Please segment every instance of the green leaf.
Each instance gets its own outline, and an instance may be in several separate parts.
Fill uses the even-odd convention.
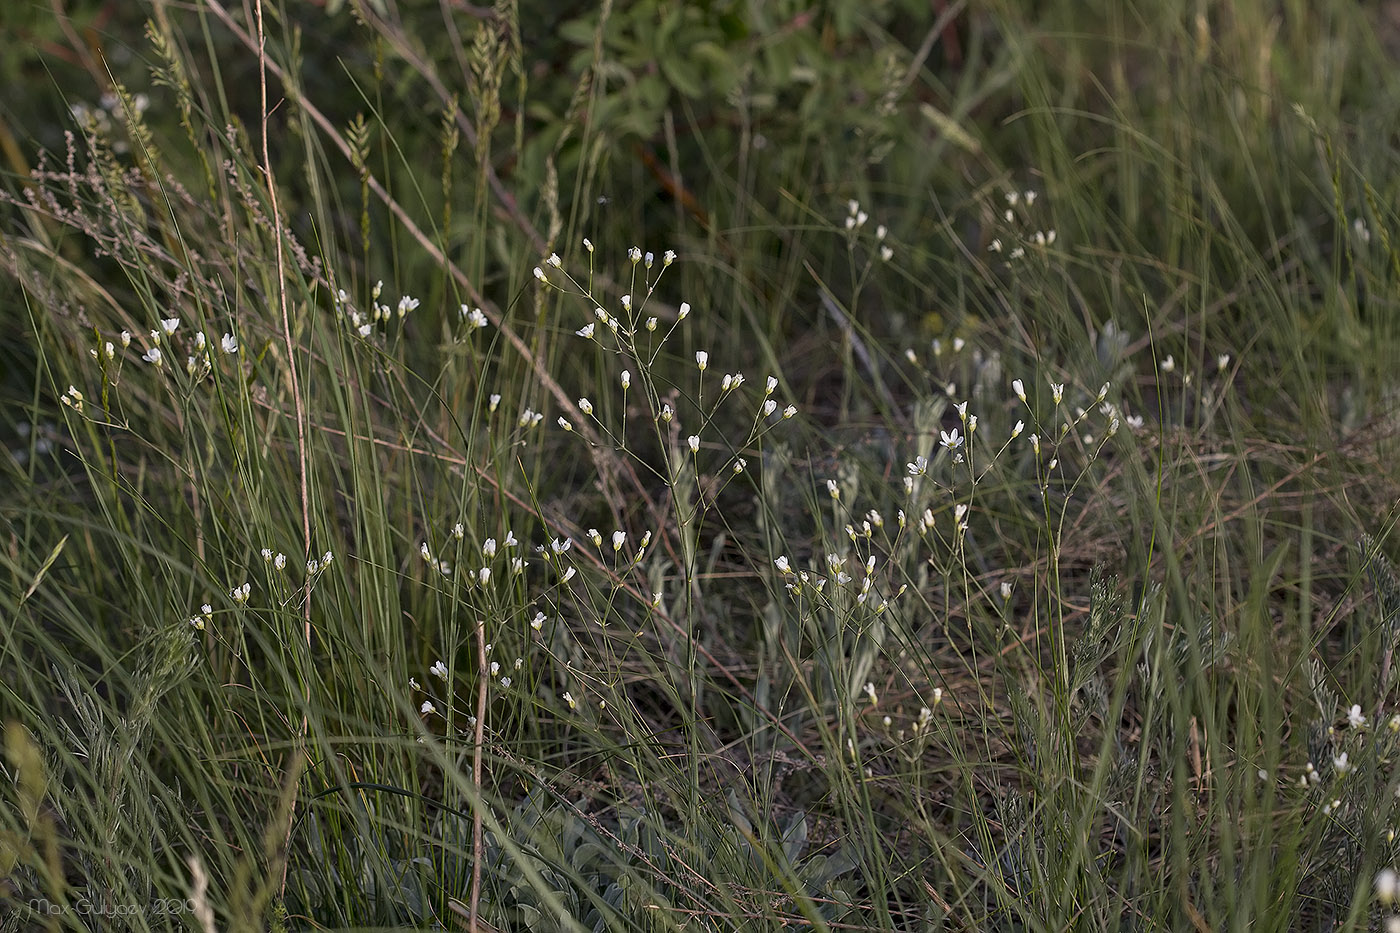
[[[785,856],[790,864],[796,864],[806,846],[808,838],[808,827],[805,811],[798,811],[789,821],[782,834],[782,848]]]
[[[22,607],[31,595],[35,592],[42,582],[45,576],[63,550],[68,539],[68,535],[64,535],[62,539],[55,545],[37,572],[29,586],[21,598],[16,608]]]

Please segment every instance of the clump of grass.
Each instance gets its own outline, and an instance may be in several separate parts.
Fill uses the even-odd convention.
[[[1358,127],[1388,105],[1355,75],[1384,59],[1367,42],[1308,44],[1310,35],[1362,36],[1350,12],[1304,12],[1282,25],[1247,4],[1219,23],[1176,4],[1135,20],[1062,6],[949,13],[906,46],[906,13],[834,7],[820,29],[643,5],[575,19],[533,50],[528,10],[391,10],[373,3],[315,11],[339,55],[299,44],[297,11],[241,13],[209,0],[202,21],[156,6],[131,72],[101,76],[106,98],[74,97],[56,146],[10,166],[0,246],[17,347],[7,348],[0,466],[17,492],[0,505],[5,756],[0,765],[0,929],[397,927],[493,930],[1363,928],[1393,921],[1396,600],[1394,512],[1393,166]],[[780,110],[787,99],[858,132],[815,134]],[[644,12],[667,24],[650,41],[696,51],[653,68]],[[746,34],[767,59],[727,48]]]

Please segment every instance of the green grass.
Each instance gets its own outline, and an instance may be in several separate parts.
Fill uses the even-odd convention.
[[[164,929],[792,930],[1368,930],[1387,923],[1373,878],[1396,862],[1397,703],[1400,350],[1396,68],[1366,5],[951,3],[937,22],[926,4],[617,4],[559,19],[555,5],[500,3],[493,11],[424,1],[250,5],[200,0],[187,6],[78,4],[63,25],[47,3],[5,14],[3,79],[30,92],[0,103],[0,311],[8,336],[0,349],[0,930]]]

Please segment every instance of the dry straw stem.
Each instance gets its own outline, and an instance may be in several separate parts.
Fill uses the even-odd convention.
[[[279,205],[269,149],[265,38],[262,0],[257,0],[255,8],[258,34],[259,82],[263,164],[272,216],[273,234],[275,240],[279,307],[284,349],[287,355],[288,390],[294,403],[297,442],[299,495],[302,523],[304,554],[311,554],[311,541],[306,438],[306,414],[296,371],[296,354],[290,327],[285,278],[285,263]],[[311,574],[306,574],[303,583],[303,634],[309,655],[312,640],[311,619]],[[308,715],[304,710],[297,736],[297,748],[302,755],[306,755],[305,740],[309,724]],[[289,850],[294,823],[295,805],[287,807],[287,823],[283,845],[284,852]],[[280,891],[284,897],[289,859],[283,858]],[[304,685],[303,700],[310,707],[310,684],[308,680]]]
[[[489,675],[485,634],[485,620],[479,619],[476,624],[476,637],[478,652],[478,693],[473,754],[473,782],[478,799],[482,799],[482,761],[485,719],[487,710]],[[483,855],[482,806],[473,807],[473,858],[469,899],[468,928],[471,933],[479,933],[479,912]]]

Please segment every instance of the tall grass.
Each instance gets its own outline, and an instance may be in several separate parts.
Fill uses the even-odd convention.
[[[360,2],[307,5],[148,5],[149,22],[15,17],[35,100],[2,109],[4,318],[0,637],[0,929],[938,930],[1367,929],[1392,921],[1400,583],[1394,568],[1397,440],[1394,65],[1361,6],[1028,3],[770,8],[610,3],[556,23],[549,8]]]

